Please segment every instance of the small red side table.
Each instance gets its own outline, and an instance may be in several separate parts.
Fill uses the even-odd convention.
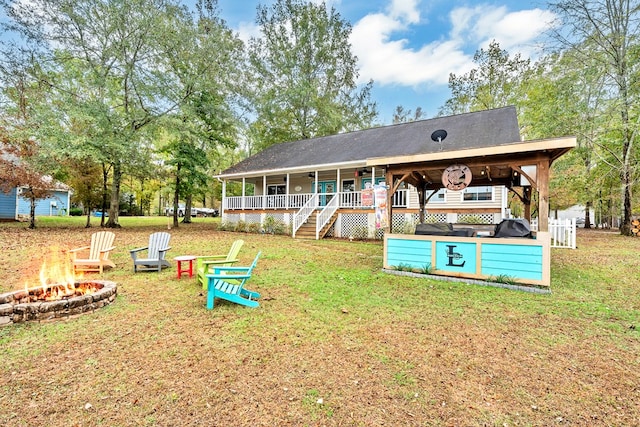
[[[193,262],[197,256],[185,255],[183,256],[179,256],[174,258],[175,261],[177,261],[177,274],[179,280],[183,273],[189,273],[190,279],[193,275]],[[182,269],[182,262],[188,262],[188,268]]]

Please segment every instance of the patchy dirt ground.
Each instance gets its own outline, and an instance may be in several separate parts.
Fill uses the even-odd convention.
[[[623,238],[614,233],[581,230],[578,250],[553,250],[552,294],[548,296],[445,282],[397,277],[380,273],[382,250],[381,244],[335,241],[307,242],[279,236],[243,235],[219,232],[203,224],[172,231],[171,255],[224,253],[234,239],[244,238],[241,260],[249,263],[260,249],[263,254],[249,287],[263,294],[260,308],[254,310],[219,301],[213,311],[205,310],[205,296],[192,279],[176,279],[175,267],[164,271],[133,274],[128,249],[144,246],[153,227],[116,230],[116,268],[104,275],[119,284],[119,296],[114,304],[93,314],[59,323],[31,324],[0,328],[0,425],[15,426],[441,426],[613,426],[640,425],[640,238]],[[37,272],[46,248],[54,243],[68,248],[85,244],[92,230],[76,229],[20,230],[0,227],[0,290],[9,290]]]

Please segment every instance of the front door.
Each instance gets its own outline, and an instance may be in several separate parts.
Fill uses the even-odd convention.
[[[325,206],[332,198],[331,194],[335,194],[336,181],[318,181],[318,193],[320,194],[319,199],[319,206]]]

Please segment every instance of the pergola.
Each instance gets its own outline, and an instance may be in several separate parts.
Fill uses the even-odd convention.
[[[528,141],[519,141],[494,147],[473,148],[454,151],[439,151],[423,154],[368,159],[367,165],[373,167],[384,167],[386,171],[386,181],[389,187],[387,205],[390,225],[393,212],[391,199],[402,183],[410,184],[417,189],[420,203],[420,222],[424,222],[424,208],[428,191],[436,192],[445,186],[445,182],[456,189],[467,187],[503,185],[515,192],[525,205],[524,217],[531,221],[532,190],[537,192],[538,231],[548,231],[549,196],[549,171],[553,162],[576,145],[575,136],[551,139]],[[443,143],[432,136],[434,143]],[[446,173],[451,173],[448,180]]]

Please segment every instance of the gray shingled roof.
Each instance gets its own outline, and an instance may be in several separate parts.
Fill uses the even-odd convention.
[[[244,160],[222,172],[221,176],[291,168],[310,167],[359,161],[380,157],[403,156],[498,146],[521,141],[515,107],[506,107],[498,109],[456,115],[368,129],[359,131],[291,142],[278,143]],[[441,129],[446,130],[447,136],[441,144],[432,140],[431,136],[433,132]]]

